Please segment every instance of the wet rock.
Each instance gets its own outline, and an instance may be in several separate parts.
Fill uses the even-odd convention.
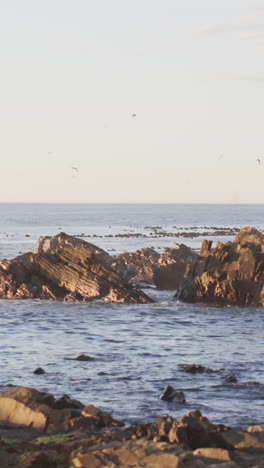
[[[237,383],[237,377],[235,375],[231,374],[229,375],[227,375],[224,380],[227,383]]]
[[[57,236],[40,238],[34,253],[28,253],[17,257],[13,260],[0,262],[0,298],[13,299],[31,298],[50,299],[54,300],[59,299],[68,301],[101,299],[107,302],[121,302],[144,303],[154,302],[140,290],[127,283],[111,266],[112,260],[109,254],[94,245],[60,232]]]
[[[33,373],[37,375],[39,375],[46,374],[45,370],[39,367],[38,368],[37,367]]]
[[[194,364],[188,365],[182,364],[178,366],[182,369],[181,370],[187,373],[197,374],[198,373],[211,373],[215,372],[214,370],[201,365]]]
[[[190,302],[197,302],[218,303],[226,305],[231,304],[240,306],[245,305],[253,305],[257,306],[264,305],[264,235],[253,228],[243,228],[238,233],[234,241],[225,243],[218,242],[213,250],[209,242],[204,240],[199,258],[188,265],[185,274],[185,278],[182,280],[178,289],[177,297],[182,300]]]
[[[182,391],[178,391],[173,388],[172,386],[168,385],[164,391],[160,396],[160,399],[163,400],[168,401],[181,403],[185,403],[186,402],[184,393]]]
[[[65,360],[71,360],[84,361],[82,362],[88,361],[86,362],[90,361],[94,361],[95,359],[96,358],[83,354],[80,355],[75,358],[70,358],[66,357]]]

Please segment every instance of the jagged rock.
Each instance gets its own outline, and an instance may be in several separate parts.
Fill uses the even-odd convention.
[[[204,241],[198,259],[188,265],[186,270],[185,277],[181,282],[178,290],[177,297],[182,300],[189,302],[206,302],[239,305],[255,305],[257,306],[264,305],[264,235],[253,228],[242,228],[236,236],[234,242],[228,242],[224,244],[219,241],[213,250],[209,241]]]
[[[62,299],[70,301],[81,300],[101,299],[108,302],[128,302],[143,303],[154,302],[140,290],[130,285],[111,267],[112,259],[106,252],[94,245],[63,233],[61,233],[53,237],[41,237],[34,252],[21,255],[10,261],[5,260],[0,263],[0,298],[10,298],[14,299],[23,298]]]
[[[128,281],[137,282],[142,281],[148,283],[153,284],[153,272],[157,265],[160,257],[160,254],[156,252],[154,248],[145,248],[132,252],[126,252],[117,256],[111,257],[113,258],[112,267],[123,277]]]
[[[174,290],[178,289],[180,283],[185,274],[186,268],[188,264],[193,262],[198,258],[198,254],[184,244],[179,244],[175,243],[172,248],[165,248],[163,253],[158,260],[158,264],[154,271],[153,276],[154,282],[158,289],[162,289]]]
[[[133,282],[140,282],[140,281],[156,285],[158,289],[169,289],[174,290],[178,288],[180,282],[184,275],[187,264],[193,261],[199,256],[196,253],[184,244],[173,244],[173,248],[165,248],[163,254],[160,254],[152,248],[144,248],[131,253],[126,253],[113,257],[112,267],[127,280]]]

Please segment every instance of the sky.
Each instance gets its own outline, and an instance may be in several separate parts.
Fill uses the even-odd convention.
[[[1,132],[0,143],[1,167],[0,202],[217,203],[264,203],[264,127],[264,0],[7,0],[0,0],[0,118]]]

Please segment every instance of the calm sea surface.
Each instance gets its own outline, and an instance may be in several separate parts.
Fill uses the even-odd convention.
[[[157,301],[150,305],[75,304],[34,300],[20,301],[0,301],[0,348],[2,361],[0,383],[0,391],[11,385],[26,385],[60,396],[65,393],[87,404],[94,404],[128,423],[153,420],[156,416],[168,414],[178,417],[191,410],[198,409],[213,422],[244,427],[254,423],[264,424],[264,314],[262,308],[214,307],[176,302],[172,292],[145,291]],[[33,249],[40,235],[53,235],[63,231],[69,234],[90,236],[86,239],[113,253],[131,251],[151,245],[160,251],[174,242],[182,242],[196,249],[201,246],[202,237],[189,238],[173,237],[151,238],[153,227],[175,233],[185,230],[210,233],[216,227],[237,227],[252,226],[264,232],[264,205],[182,205],[40,204],[0,204],[0,258],[10,258]],[[186,404],[169,403],[159,400],[159,395],[168,384],[186,393]],[[182,371],[185,364],[199,364],[210,368],[211,372],[193,375]],[[95,361],[81,362],[64,359],[82,354],[94,357]],[[139,238],[129,237],[121,238],[114,235],[142,233],[149,237]],[[36,366],[44,368],[47,373],[43,375],[33,375]],[[227,383],[225,378],[231,375],[237,376],[237,383]],[[218,236],[211,239],[226,241],[234,238]]]

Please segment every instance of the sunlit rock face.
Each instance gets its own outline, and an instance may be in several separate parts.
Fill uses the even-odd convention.
[[[200,255],[197,260],[189,264],[186,271],[185,278],[181,281],[178,292],[177,297],[182,300],[189,302],[206,302],[239,305],[264,305],[264,294],[263,290],[264,278],[264,235],[253,228],[246,227],[240,230],[236,236],[234,242],[230,242],[224,243],[218,242],[213,249],[211,241],[204,241],[201,250]]]
[[[146,294],[130,285],[111,267],[111,257],[103,250],[94,245],[64,233],[61,233],[53,237],[41,237],[34,252],[22,255],[10,261],[4,261],[0,263],[0,297],[16,299],[23,298],[59,299],[69,301],[97,299],[112,302],[148,303],[153,301]]]

